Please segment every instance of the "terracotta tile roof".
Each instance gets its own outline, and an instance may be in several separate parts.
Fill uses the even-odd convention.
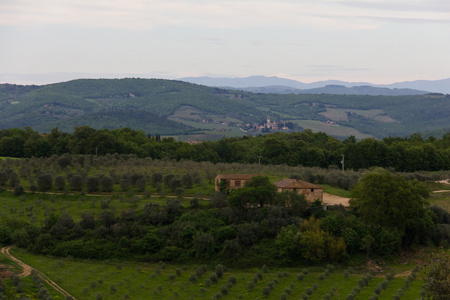
[[[298,189],[323,189],[323,187],[304,181],[297,179],[284,179],[282,180],[274,183],[274,185],[278,188]]]
[[[218,180],[222,179],[237,180],[251,180],[253,176],[257,176],[259,175],[251,174],[220,174],[216,176],[217,181]]]

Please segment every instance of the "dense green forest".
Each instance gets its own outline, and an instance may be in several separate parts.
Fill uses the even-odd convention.
[[[435,94],[408,96],[388,96],[309,94],[302,95],[288,94],[266,94],[214,88],[179,81],[129,78],[121,79],[74,80],[67,82],[38,86],[22,86],[6,84],[0,85],[0,129],[32,127],[40,133],[47,132],[56,127],[65,132],[73,132],[75,127],[84,124],[96,129],[115,129],[127,127],[137,130],[143,130],[148,134],[176,135],[199,134],[205,135],[204,139],[217,139],[217,136],[242,136],[242,130],[248,124],[258,124],[269,115],[273,121],[292,122],[295,132],[303,128],[318,129],[343,139],[353,134],[358,137],[372,136],[379,139],[390,136],[407,136],[417,132],[429,135],[443,134],[440,130],[449,128],[448,118],[450,111],[449,95]],[[186,106],[196,111],[180,117],[178,111]],[[231,132],[227,135],[216,128],[222,123],[226,123]],[[332,125],[326,125],[328,120],[333,121]]]
[[[429,137],[425,139],[419,134],[414,134],[408,137],[389,137],[379,140],[372,138],[357,140],[353,136],[341,141],[322,132],[315,133],[310,130],[291,133],[277,133],[255,136],[246,136],[239,138],[225,138],[215,142],[205,142],[193,144],[176,141],[172,138],[162,138],[158,135],[151,136],[142,131],[133,130],[128,128],[116,129],[101,129],[97,130],[87,126],[75,127],[74,133],[61,132],[58,128],[52,129],[49,134],[43,135],[29,127],[22,129],[17,128],[0,130],[0,156],[17,157],[48,157],[52,155],[73,154],[134,154],[140,157],[148,157],[155,159],[206,161],[214,163],[240,163],[285,164],[290,166],[325,167],[334,166],[340,169],[344,157],[344,168],[358,170],[377,166],[402,172],[450,170],[450,133],[445,134],[442,138]]]

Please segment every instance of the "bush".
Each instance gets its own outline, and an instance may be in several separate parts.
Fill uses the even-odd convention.
[[[77,174],[69,174],[68,179],[68,181],[73,191],[81,191],[83,186],[83,178],[81,175]]]
[[[136,187],[139,192],[143,192],[145,189],[147,183],[145,179],[146,178],[141,178],[137,180],[135,184]]]
[[[157,187],[162,184],[163,179],[163,175],[160,173],[153,173],[151,179],[151,183],[153,187]]]
[[[220,264],[215,267],[215,272],[219,279],[220,278],[222,277],[224,272],[225,272],[225,269],[223,265]]]
[[[226,295],[228,294],[228,290],[229,290],[228,286],[224,285],[222,286],[220,291],[222,295]]]
[[[19,184],[15,186],[14,190],[14,194],[15,196],[19,196],[25,193],[24,188]]]
[[[58,191],[63,191],[65,187],[66,183],[66,182],[63,176],[60,175],[56,177],[54,181],[55,186]]]
[[[218,279],[218,277],[216,273],[214,273],[210,275],[210,278],[209,278],[212,283],[217,283]]]
[[[86,185],[87,189],[87,192],[92,193],[92,192],[96,192],[99,190],[100,184],[100,180],[98,176],[91,176],[93,177],[88,177]]]
[[[198,278],[196,274],[191,274],[188,280],[189,280],[189,282],[193,283],[197,282]]]
[[[53,179],[50,173],[42,173],[38,175],[37,179],[37,183],[39,190],[44,192],[50,190],[51,190],[53,183]]]
[[[249,290],[253,290],[251,289],[255,288],[256,284],[254,281],[250,281],[249,283],[248,281],[247,288]]]
[[[209,233],[200,233],[195,236],[195,237],[192,242],[194,248],[196,252],[195,256],[198,258],[209,258],[215,253],[214,248],[215,242],[213,236]],[[222,276],[222,272],[221,274],[216,274],[220,277]],[[216,273],[217,271],[217,266],[216,268]]]
[[[305,289],[305,293],[309,296],[312,295],[313,291],[312,288],[309,287]]]
[[[206,287],[210,287],[211,285],[211,280],[210,279],[206,279],[204,285]]]
[[[265,286],[264,288],[263,286],[262,293],[264,296],[269,296],[270,294],[271,289],[267,286]]]
[[[219,192],[215,192],[215,193],[211,195],[210,201],[212,206],[215,208],[222,208],[227,207],[227,196]]]
[[[100,187],[102,192],[112,192],[114,183],[112,178],[108,176],[102,176],[100,180]]]
[[[236,276],[232,275],[231,275],[228,280],[229,283],[230,281],[233,285],[237,283],[237,281]]]

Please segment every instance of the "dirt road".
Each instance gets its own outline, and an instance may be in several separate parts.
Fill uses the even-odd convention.
[[[32,270],[36,270],[42,278],[42,279],[56,290],[58,291],[65,296],[69,296],[73,298],[74,300],[78,300],[75,298],[57,284],[46,276],[46,275],[39,271],[26,264],[10,254],[9,250],[14,246],[12,245],[1,248],[1,253],[8,257],[10,259],[17,263],[23,270],[21,274],[18,275],[21,277],[25,277],[30,275]]]
[[[341,204],[346,207],[350,206],[349,199],[349,198],[342,197],[326,193],[323,193],[323,203],[329,205],[337,205]]]

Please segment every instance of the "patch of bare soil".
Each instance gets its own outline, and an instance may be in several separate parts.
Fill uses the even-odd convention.
[[[6,246],[1,249],[1,253],[8,257],[10,259],[17,263],[23,270],[21,274],[19,274],[19,277],[25,277],[31,274],[32,268],[16,258],[9,253],[9,251],[12,246]]]
[[[11,270],[12,267],[7,265],[1,264],[0,265],[0,279],[8,278],[14,273]]]
[[[10,259],[17,263],[22,269],[23,267],[23,272],[18,276],[22,277],[25,277],[30,275],[33,268],[30,266],[24,263],[10,254],[9,250],[14,246],[12,245],[1,248],[1,253],[8,257]],[[46,275],[39,271],[35,269],[33,270],[36,270],[46,283],[47,283],[65,296],[69,296],[73,298],[74,300],[78,300],[75,298],[57,284],[46,276]],[[9,276],[11,275],[10,273]]]
[[[351,199],[343,197],[342,197],[326,193],[323,193],[323,203],[329,205],[338,205],[340,204],[346,207],[350,206],[349,200]]]

